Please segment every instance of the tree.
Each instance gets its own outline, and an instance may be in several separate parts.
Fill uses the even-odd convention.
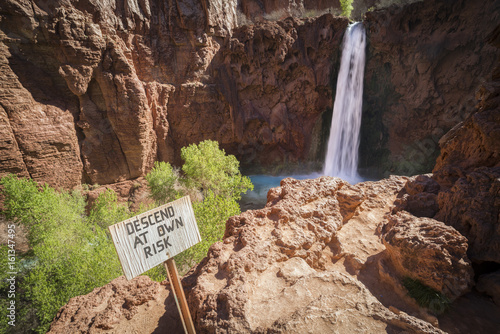
[[[239,168],[239,161],[232,155],[226,155],[224,150],[219,148],[218,142],[210,140],[204,140],[197,145],[193,144],[181,149],[181,157],[185,162],[182,169],[186,176],[186,184],[190,187],[198,188],[205,193],[211,191],[216,196],[220,195],[232,198],[237,201],[241,199],[241,194],[253,189],[253,185],[248,177],[241,175]]]
[[[202,195],[200,199],[191,196],[193,203],[193,208],[200,232],[202,241],[176,257],[181,273],[185,272],[204,257],[212,244],[222,239],[224,233],[226,219],[241,212],[238,202],[241,198],[241,194],[254,188],[248,177],[241,175],[238,160],[232,155],[226,155],[225,151],[221,149],[216,141],[204,140],[197,145],[193,144],[181,149],[181,157],[185,162],[181,169],[184,173],[183,178],[167,163],[156,163],[154,168],[146,177],[152,198],[160,204],[168,202],[183,195],[201,193]],[[158,273],[154,272],[155,278]]]
[[[151,196],[154,200],[160,204],[166,203],[175,199],[182,193],[177,189],[179,186],[179,176],[177,171],[167,162],[155,162],[153,169],[145,176],[150,190]]]
[[[353,9],[353,4],[352,6],[353,0],[340,0],[340,3],[342,11],[342,15],[347,17],[348,18],[349,18]]]
[[[17,319],[15,327],[29,328],[41,333],[45,333],[57,312],[72,297],[85,294],[121,275],[121,268],[113,245],[104,225],[115,223],[110,215],[101,215],[106,210],[98,207],[99,205],[107,207],[114,213],[121,213],[114,218],[121,219],[126,212],[112,205],[117,205],[115,192],[108,191],[97,198],[98,210],[91,213],[97,223],[90,222],[85,213],[85,200],[79,192],[59,192],[46,185],[41,186],[31,179],[20,179],[13,175],[9,175],[0,180],[5,198],[5,216],[15,221],[16,225],[21,224],[27,227],[30,252],[17,258],[17,263],[26,262],[32,263],[18,272],[17,280],[24,299],[18,306],[19,314],[36,314],[38,325],[22,323],[23,319]],[[0,298],[6,298],[2,294]]]

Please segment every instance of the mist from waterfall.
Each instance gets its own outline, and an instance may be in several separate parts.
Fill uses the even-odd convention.
[[[366,43],[365,30],[362,24],[358,22],[349,26],[344,37],[342,55],[338,77],[333,113],[325,163],[323,174],[330,176],[336,176],[344,179],[351,183],[361,182],[361,178],[357,172],[358,159],[359,137],[362,113],[362,105],[363,85],[365,61],[365,47]]]

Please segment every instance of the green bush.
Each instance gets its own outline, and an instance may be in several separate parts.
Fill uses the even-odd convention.
[[[205,193],[210,191],[217,196],[224,196],[237,200],[241,199],[241,194],[253,189],[253,185],[248,177],[242,176],[239,170],[239,161],[232,155],[226,155],[224,150],[219,148],[218,142],[209,140],[204,140],[197,145],[193,144],[181,149],[181,157],[185,162],[182,169],[186,176],[185,182],[188,188],[196,188]]]
[[[155,162],[154,168],[146,175],[146,179],[148,183],[151,195],[154,200],[160,204],[166,203],[175,199],[179,197],[180,193],[176,188],[179,187],[179,176],[177,171],[167,162]]]
[[[40,187],[34,180],[20,179],[10,174],[0,180],[5,196],[5,215],[16,223],[27,226],[31,252],[24,257],[30,257],[34,265],[18,275],[19,288],[26,300],[19,308],[26,313],[35,313],[39,325],[32,325],[31,330],[42,333],[46,332],[52,320],[61,306],[65,305],[71,297],[89,293],[95,288],[106,284],[121,274],[121,268],[113,245],[105,229],[101,226],[113,223],[109,216],[98,224],[91,223],[85,214],[85,199],[78,193],[58,192],[46,185]],[[117,197],[108,191],[97,200],[98,206]],[[98,213],[94,212],[93,217],[99,217]],[[114,212],[121,212],[120,208]]]
[[[94,224],[98,225],[103,228],[107,228],[107,227],[116,223],[124,220],[132,216],[127,207],[119,204],[117,196],[115,192],[111,189],[106,189],[106,191],[98,195],[98,197],[93,204],[92,208],[89,214],[89,221]]]
[[[342,15],[347,17],[348,19],[351,15],[351,13],[353,10],[354,9],[352,3],[353,5],[353,0],[340,0],[340,3],[342,11]]]
[[[409,296],[415,299],[419,306],[424,307],[430,310],[436,314],[440,314],[444,312],[448,308],[450,304],[450,300],[445,296],[439,292],[417,280],[407,277],[403,278],[403,286],[407,289]]]

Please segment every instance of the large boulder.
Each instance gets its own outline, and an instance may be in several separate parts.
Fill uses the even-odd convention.
[[[440,192],[437,199],[440,208],[435,218],[452,226],[465,236],[468,240],[469,244],[469,248],[468,252],[470,259],[476,262],[491,261],[500,263],[500,179],[500,167],[488,168],[482,167],[476,169],[465,176],[458,179],[452,187],[447,191]]]
[[[430,218],[418,218],[404,211],[388,216],[388,222],[383,229],[383,239],[387,256],[401,278],[408,277],[419,281],[452,299],[455,299],[470,290],[473,282],[473,269],[467,255],[467,239],[452,227],[448,226],[441,222]]]
[[[165,286],[153,281],[146,276],[140,276],[129,281],[122,275],[105,286],[98,288],[86,295],[72,298],[65,306],[61,308],[50,328],[48,333],[92,333],[108,331],[114,333],[152,333],[158,325],[160,318],[171,318],[171,329],[176,330],[176,325],[180,326],[170,291]],[[164,304],[169,305],[172,313],[165,313]],[[181,326],[177,331],[183,330]]]

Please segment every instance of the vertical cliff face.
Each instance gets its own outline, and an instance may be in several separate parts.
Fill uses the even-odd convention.
[[[318,19],[290,20],[236,29],[237,1],[147,1],[143,0],[93,1],[4,1],[0,9],[1,69],[4,81],[0,89],[0,118],[2,173],[13,172],[69,189],[81,182],[107,184],[145,175],[156,159],[179,163],[180,147],[206,139],[217,139],[225,149],[247,162],[267,164],[316,158],[321,153],[310,149],[318,146],[322,115],[332,104],[331,82],[340,42],[348,20],[326,16]]]
[[[361,148],[361,167],[377,167],[380,171],[401,174],[414,174],[431,171],[439,151],[438,142],[442,135],[471,113],[475,104],[474,92],[493,67],[499,52],[485,41],[498,23],[499,0],[480,3],[472,1],[439,1],[429,0],[414,3],[403,7],[393,6],[385,10],[367,12],[365,21],[368,41]]]
[[[262,19],[262,17],[268,15],[268,16],[279,17],[280,15],[301,14],[307,12],[340,9],[340,0],[239,0],[239,8],[242,14],[246,15],[248,19],[257,20]]]
[[[243,1],[139,0],[79,1],[3,0],[0,7],[0,69],[3,80],[0,86],[0,174],[14,172],[59,187],[71,188],[83,182],[105,184],[131,179],[146,174],[156,159],[180,164],[180,147],[206,139],[218,140],[228,153],[234,154],[246,165],[273,166],[291,163],[320,162],[324,153],[322,145],[328,132],[342,36],[349,21],[328,14],[317,18],[284,20],[237,27],[238,11],[253,7],[268,10],[293,6],[322,9],[328,3],[320,1]],[[438,138],[468,114],[474,105],[472,93],[492,66],[498,51],[483,42],[496,25],[499,0],[477,5],[470,1],[427,1],[368,13],[365,22],[368,33],[368,42],[361,149],[361,167],[387,172],[412,174],[430,170],[438,151]]]

